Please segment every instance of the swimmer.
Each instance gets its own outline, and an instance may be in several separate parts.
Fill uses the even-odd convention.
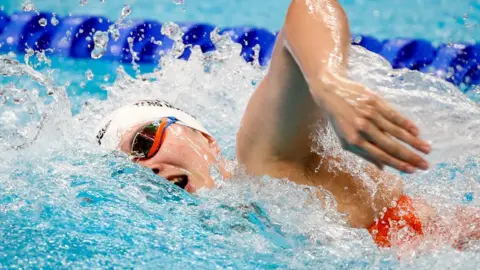
[[[253,175],[267,175],[278,178],[286,178],[300,185],[320,187],[332,194],[338,204],[337,211],[347,214],[346,221],[351,227],[368,229],[378,246],[387,247],[420,239],[429,228],[438,225],[434,210],[425,203],[411,198],[403,190],[401,180],[396,176],[382,171],[385,165],[406,173],[429,169],[429,165],[415,149],[425,154],[431,152],[431,146],[419,137],[419,131],[416,125],[396,111],[382,98],[366,87],[347,78],[347,66],[350,41],[350,30],[345,12],[336,0],[293,0],[289,7],[283,28],[278,34],[268,72],[250,99],[237,134],[237,159],[247,172]],[[155,173],[191,193],[203,188],[211,188],[215,186],[209,170],[211,165],[217,166],[224,178],[231,176],[220,156],[220,150],[215,139],[202,124],[189,114],[164,101],[156,100],[142,100],[118,109],[104,119],[95,135],[97,141],[101,146],[121,151],[129,155],[133,161],[151,169]],[[320,124],[324,128],[330,121],[344,149],[361,157],[373,164],[367,168],[365,173],[378,185],[374,195],[359,177],[329,165],[339,159],[324,153],[312,153],[312,136]],[[480,224],[480,218],[474,215],[471,210],[459,209],[457,228],[466,228],[462,233],[463,240],[480,233],[479,229],[471,229]],[[402,231],[402,237],[393,237],[393,231]]]

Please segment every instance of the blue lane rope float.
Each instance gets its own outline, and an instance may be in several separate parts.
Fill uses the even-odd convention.
[[[55,17],[56,25],[52,24],[53,13],[43,12],[16,12],[10,15],[0,10],[0,52],[14,51],[24,53],[26,49],[42,50],[53,49],[52,54],[66,57],[81,58],[90,58],[94,45],[93,36],[96,31],[107,31],[113,23],[108,18],[93,16],[79,16]],[[436,48],[429,41],[421,39],[401,39],[379,40],[374,37],[366,35],[352,35],[352,43],[363,47],[371,51],[381,55],[391,63],[393,68],[406,68],[431,73],[455,84],[468,86],[480,84],[480,44],[444,44]],[[119,36],[117,40],[110,38],[102,59],[123,62],[132,62],[131,48],[136,54],[135,62],[157,63],[163,53],[173,48],[174,41],[161,33],[162,24],[156,21],[144,20],[134,20],[128,27],[119,29]],[[241,54],[247,62],[254,61],[255,46],[259,45],[258,60],[260,65],[265,66],[270,59],[277,33],[260,28],[248,27],[221,28],[219,34],[228,33],[234,42],[241,44],[242,48]],[[215,46],[210,39],[211,32],[215,29],[214,25],[202,23],[180,23],[179,25],[184,34],[181,38],[186,47],[179,58],[187,60],[191,54],[191,47],[199,46],[203,52],[215,51]],[[40,19],[45,23],[40,25]]]

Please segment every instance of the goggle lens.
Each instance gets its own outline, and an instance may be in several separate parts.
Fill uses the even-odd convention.
[[[145,126],[139,131],[135,135],[132,141],[130,155],[137,158],[147,159],[153,157],[159,150],[165,138],[166,134],[166,128],[171,124],[175,123],[177,119],[163,118],[159,121],[155,121]]]

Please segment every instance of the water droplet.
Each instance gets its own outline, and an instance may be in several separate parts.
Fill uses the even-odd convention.
[[[103,78],[105,82],[108,82],[110,78],[110,74],[109,76],[108,74],[103,77],[105,78]]]
[[[85,82],[80,82],[79,86],[83,89],[84,87],[85,89],[86,83]]]
[[[46,18],[42,18],[38,21],[40,25],[40,26],[45,27],[48,23],[47,19]]]
[[[27,65],[29,64],[29,58],[35,54],[33,53],[35,53],[33,49],[29,48],[26,48],[25,51],[24,60]]]
[[[58,19],[54,16],[50,19],[52,20],[50,21],[53,26],[55,26],[59,24],[59,23]]]
[[[88,69],[85,73],[86,78],[89,82],[90,81],[94,78],[94,74],[93,74],[92,70]]]
[[[158,40],[158,41],[153,38],[152,38],[151,42],[159,46],[162,46],[163,42],[162,44],[162,41]]]
[[[88,0],[80,0],[80,2],[79,2],[81,6],[83,6],[87,4],[88,2]]]
[[[123,9],[122,7],[121,17],[122,19],[126,17],[131,14],[131,9],[130,5],[124,5]]]
[[[172,0],[173,3],[177,5],[180,5],[184,4],[185,1],[183,0]]]
[[[109,38],[107,33],[100,31],[96,31],[93,37],[94,43],[94,48],[91,53],[91,57],[94,59],[98,59],[100,58],[105,54],[106,48],[108,44]]]
[[[175,42],[173,47],[172,50],[172,54],[174,57],[178,57],[182,55],[185,49],[185,46],[183,42]]]
[[[4,6],[2,6],[4,5],[0,6],[0,10],[4,11],[2,10],[4,10]]]
[[[173,40],[177,41],[181,39],[181,38],[184,34],[180,27],[176,24],[172,22],[168,22],[163,24],[161,29],[161,33],[166,36]]]
[[[116,42],[119,39],[120,35],[119,29],[117,28],[113,28],[110,32],[112,36],[112,37]]]
[[[46,52],[48,51],[52,52],[51,51],[50,49],[46,49],[48,50],[36,51],[35,54],[36,58],[38,62],[37,67],[39,63],[44,63],[50,66],[51,62],[51,60],[47,58]]]
[[[35,8],[34,4],[29,1],[25,2],[24,2],[22,6],[22,9],[27,12],[29,12],[35,10]]]

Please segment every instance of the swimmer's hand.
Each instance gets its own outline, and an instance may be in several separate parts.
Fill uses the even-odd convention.
[[[362,157],[376,165],[380,170],[385,165],[390,166],[406,173],[413,173],[416,168],[424,170],[428,169],[428,163],[421,157],[413,151],[400,143],[396,139],[404,142],[408,145],[426,154],[431,151],[430,145],[418,137],[419,132],[415,124],[389,106],[385,100],[364,86],[345,78],[344,76],[328,73],[322,75],[317,85],[319,89],[312,89],[312,93],[317,103],[325,109],[337,135],[341,141],[343,148]]]

